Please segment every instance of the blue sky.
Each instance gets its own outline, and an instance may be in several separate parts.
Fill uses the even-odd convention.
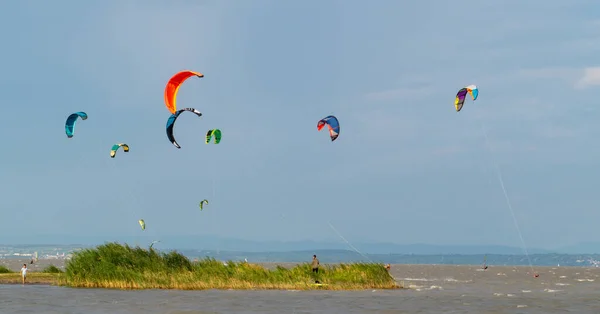
[[[0,53],[4,153],[0,156],[2,184],[0,240],[17,236],[65,234],[74,237],[106,235],[108,241],[141,234],[136,220],[143,216],[150,236],[187,235],[199,238],[209,235],[257,240],[298,240],[339,241],[327,221],[350,241],[381,241],[403,243],[521,245],[494,169],[494,159],[499,165],[527,246],[550,248],[582,241],[598,241],[600,156],[597,98],[600,85],[600,22],[598,1],[392,1],[143,1],[65,1],[49,3],[22,0],[4,4],[0,14],[0,33],[5,43]],[[183,69],[201,71],[206,77],[189,81],[179,91],[178,106],[198,108],[205,116],[181,115],[174,133],[183,149],[177,150],[165,136],[165,124],[169,114],[163,103],[164,85],[170,76]],[[468,100],[460,114],[455,112],[453,102],[456,91],[467,84],[478,84],[481,95],[476,102]],[[341,135],[333,144],[326,133],[315,130],[318,119],[334,113],[341,123]],[[66,139],[63,121],[74,111],[86,111],[90,119],[77,122],[74,139]],[[204,133],[213,127],[224,131],[220,145],[204,145]],[[110,146],[118,141],[129,144],[132,151],[109,158]],[[200,213],[197,203],[206,197],[212,202]],[[484,140],[482,124],[488,132],[489,148]]]

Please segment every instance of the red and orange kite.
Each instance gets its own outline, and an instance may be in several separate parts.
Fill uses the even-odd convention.
[[[205,76],[202,73],[186,70],[175,74],[168,82],[165,89],[164,97],[166,106],[169,111],[173,114],[177,111],[176,100],[177,93],[179,88],[182,83],[192,76],[196,76],[201,78]]]

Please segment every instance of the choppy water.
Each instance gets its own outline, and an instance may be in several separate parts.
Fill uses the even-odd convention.
[[[344,292],[316,291],[194,291],[160,290],[127,291],[96,289],[79,289],[34,285],[0,285],[0,313],[84,313],[88,314],[103,313],[167,313],[171,314],[212,313],[375,313],[379,314],[400,313],[600,313],[600,268],[556,267],[535,268],[541,277],[535,278],[530,274],[532,269],[525,267],[492,267],[485,271],[479,271],[476,266],[422,265],[392,265],[392,273],[397,280],[412,288],[408,290]]]

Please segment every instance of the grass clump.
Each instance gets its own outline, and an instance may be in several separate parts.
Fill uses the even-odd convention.
[[[53,265],[50,265],[46,267],[42,270],[42,273],[53,273],[51,274],[63,273],[63,271],[57,267]]]
[[[94,248],[76,252],[66,266],[61,284],[73,287],[94,287],[128,289],[183,289],[188,290],[211,289],[314,289],[343,290],[370,289],[384,289],[399,288],[382,264],[370,264],[364,263],[332,265],[321,265],[318,275],[313,273],[309,264],[305,263],[289,269],[278,266],[272,271],[256,264],[229,261],[225,264],[212,258],[207,258],[193,263],[186,257],[174,251],[167,253],[160,253],[152,249],[144,249],[116,243],[108,243]],[[313,285],[317,280],[323,285]]]
[[[4,265],[0,265],[0,274],[4,274],[11,273],[13,272],[5,266]]]

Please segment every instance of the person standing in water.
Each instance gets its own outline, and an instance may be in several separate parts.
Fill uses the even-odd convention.
[[[320,264],[318,259],[317,259],[316,255],[313,255],[312,266],[312,272],[317,273],[318,273],[319,264]]]
[[[22,283],[25,284],[27,269],[27,265],[25,264],[24,263],[22,269],[21,267]]]

